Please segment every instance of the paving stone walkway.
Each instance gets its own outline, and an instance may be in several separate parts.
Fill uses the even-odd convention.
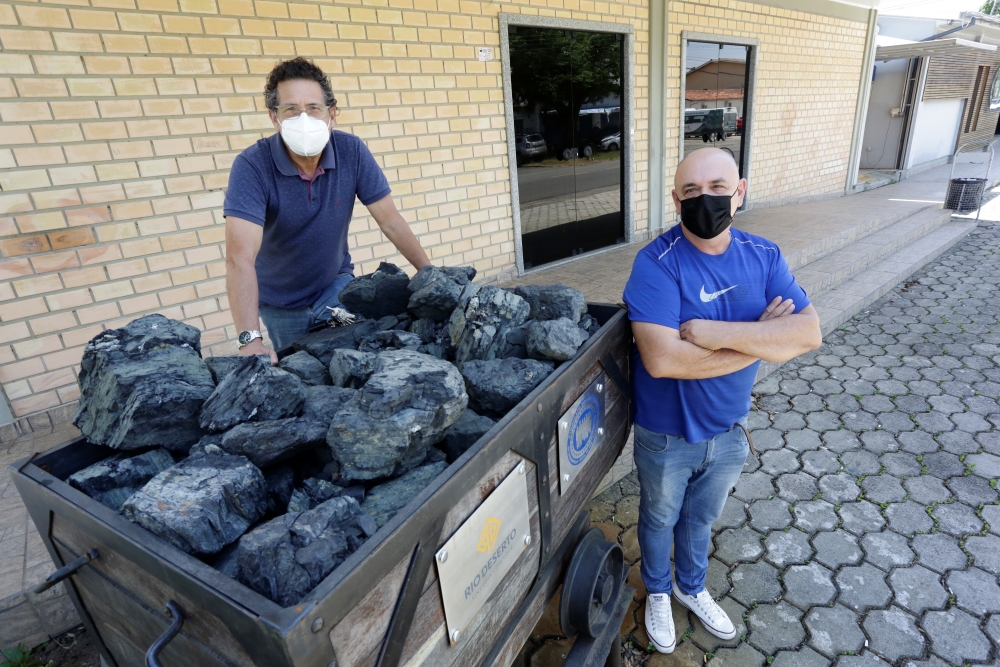
[[[750,423],[756,447],[716,526],[707,586],[739,628],[738,638],[726,643],[707,633],[692,615],[674,605],[679,645],[674,655],[649,655],[648,666],[781,667],[917,667],[1000,665],[1000,497],[997,489],[1000,472],[1000,342],[1000,225],[985,223],[961,244],[826,338],[821,349],[793,361],[756,385]],[[591,521],[623,546],[630,569],[629,582],[638,590],[621,632],[637,648],[649,644],[643,626],[645,591],[638,573],[640,554],[636,536],[638,488],[634,472],[591,501]],[[545,641],[530,664],[546,666],[544,656],[565,648],[554,638]]]

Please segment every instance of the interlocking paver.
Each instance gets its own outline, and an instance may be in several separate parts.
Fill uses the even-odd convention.
[[[886,523],[879,510],[879,507],[866,500],[843,504],[838,511],[842,521],[842,528],[856,535],[861,535],[870,531],[879,531]]]
[[[880,472],[881,466],[876,455],[870,452],[864,451],[851,451],[841,455],[840,458],[846,472],[852,475],[858,476],[863,475],[873,475]]]
[[[736,600],[745,606],[750,606],[756,603],[773,602],[781,593],[781,585],[778,579],[778,570],[766,562],[739,564],[730,575],[733,585],[730,595]]]
[[[1000,575],[1000,539],[994,535],[987,535],[985,536],[974,536],[967,539],[965,543],[965,547],[972,555],[976,566],[994,575]]]
[[[951,493],[940,479],[929,475],[922,475],[907,479],[902,483],[909,493],[911,499],[923,505],[942,502],[950,498]]]
[[[869,608],[877,608],[885,606],[891,597],[891,592],[884,580],[885,574],[867,562],[855,567],[845,567],[835,576],[840,592],[839,601],[855,611],[862,611]]]
[[[929,609],[938,609],[943,607],[948,599],[948,594],[941,585],[937,574],[919,565],[911,567],[895,569],[889,577],[889,584],[894,593],[894,601],[901,607],[915,614],[920,614]]]
[[[884,570],[888,570],[894,567],[908,565],[913,561],[914,555],[907,542],[906,537],[890,531],[884,531],[880,533],[869,533],[862,538],[861,544],[866,554],[865,560]]]
[[[893,452],[885,454],[880,457],[880,463],[885,466],[885,472],[889,475],[897,477],[909,477],[921,474],[921,463],[916,459],[916,455],[905,452]]]
[[[981,512],[983,519],[989,524],[991,533],[998,535],[1000,535],[1000,506],[995,505],[993,506],[984,507]]]
[[[996,502],[998,496],[997,491],[991,487],[989,481],[985,478],[973,475],[954,477],[947,481],[946,485],[951,491],[957,500],[972,507]]]
[[[978,616],[1000,612],[1000,589],[995,576],[974,567],[964,571],[954,571],[948,574],[944,584],[955,595],[957,605],[963,609]]]
[[[925,643],[924,637],[918,629],[912,616],[897,607],[891,607],[887,610],[870,611],[862,624],[871,641],[870,648],[884,658],[894,663],[905,657],[921,657]]]
[[[906,492],[903,488],[900,480],[889,475],[883,475],[879,474],[866,477],[861,483],[866,498],[876,503],[884,503],[904,500]]]
[[[813,551],[809,544],[809,534],[797,529],[792,529],[785,531],[776,531],[767,536],[764,542],[767,560],[781,569],[787,565],[807,563],[812,556]]]
[[[830,658],[834,658],[841,653],[860,651],[866,639],[859,627],[859,621],[857,616],[854,612],[839,604],[835,604],[831,607],[816,607],[805,616],[805,624],[809,631],[810,636],[809,645],[818,652]]]
[[[967,558],[964,552],[959,548],[957,540],[943,533],[934,533],[925,535],[916,535],[912,541],[912,546],[917,555],[918,562],[928,568],[939,573],[943,573],[949,570],[964,568],[967,564]]]
[[[813,539],[813,546],[816,551],[816,561],[834,569],[842,565],[853,565],[858,563],[864,555],[858,544],[856,537],[843,530],[834,530],[836,531],[818,533]]]
[[[803,610],[808,610],[811,606],[825,605],[832,601],[837,593],[832,581],[832,572],[815,561],[806,565],[789,567],[782,578],[786,591],[784,599]]]
[[[860,655],[844,655],[839,658],[835,664],[835,667],[886,667],[890,664],[872,652],[867,652]]]
[[[746,526],[736,529],[727,529],[715,538],[716,549],[713,555],[725,564],[730,565],[740,562],[750,562],[756,560],[764,551],[761,540],[761,535]]]
[[[774,495],[774,487],[772,484],[772,480],[767,474],[759,471],[753,473],[741,475],[739,480],[733,492],[736,497],[748,502],[753,500],[765,498]]]
[[[861,491],[858,486],[856,478],[846,473],[837,473],[839,474],[825,475],[819,481],[819,488],[823,498],[828,501],[835,504],[839,504],[857,499]]]
[[[835,454],[831,451],[822,447],[816,451],[807,451],[800,456],[802,464],[802,469],[806,472],[817,477],[831,473],[835,473],[840,469],[841,465]]]
[[[727,498],[722,513],[719,518],[713,525],[713,530],[717,532],[725,528],[737,528],[743,525],[747,520],[745,508],[745,503],[741,500],[732,495]]]
[[[814,500],[796,503],[792,508],[795,516],[795,525],[801,529],[810,532],[835,529],[838,519],[833,504],[825,500]]]
[[[955,476],[961,475],[965,468],[957,455],[946,452],[935,452],[924,455],[923,459],[923,464],[927,469],[928,473],[942,479],[946,479]]]
[[[978,518],[973,510],[967,506],[956,502],[945,504],[938,504],[932,511],[932,515],[937,521],[940,530],[953,536],[958,537],[979,532],[983,526],[983,522]]]
[[[806,646],[797,651],[781,651],[777,653],[771,667],[827,667],[831,664],[828,659]]]
[[[778,450],[764,452],[761,456],[761,466],[760,470],[770,475],[776,475],[788,472],[793,472],[799,469],[800,465],[795,452],[789,449],[782,449]]]
[[[933,520],[926,512],[926,508],[911,500],[901,503],[890,503],[885,510],[885,514],[890,529],[905,535],[912,535],[916,533],[927,533],[933,526]]]
[[[766,655],[774,655],[778,650],[796,648],[805,638],[806,633],[801,620],[802,612],[786,602],[782,601],[776,604],[766,604],[760,605],[749,612],[748,624],[750,631],[748,641]]]
[[[952,608],[944,611],[927,612],[921,625],[931,641],[931,650],[943,659],[955,664],[987,660],[990,652],[990,642],[979,629],[979,623],[976,618],[957,608]]]
[[[789,503],[779,498],[756,500],[750,506],[749,511],[751,519],[750,524],[754,529],[766,534],[773,530],[779,530],[791,524],[792,518]]]

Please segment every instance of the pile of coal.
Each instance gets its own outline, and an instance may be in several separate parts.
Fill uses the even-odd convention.
[[[136,320],[123,328],[104,331],[89,342],[85,349],[78,378],[81,392],[78,411],[73,421],[89,442],[123,450],[163,446],[175,451],[186,452],[202,435],[198,420],[201,406],[214,390],[212,376],[200,353],[200,332],[195,328],[159,315],[149,315]]]
[[[203,559],[281,605],[295,604],[364,541],[414,499],[564,361],[572,358],[600,325],[588,314],[582,293],[562,285],[501,288],[474,285],[475,269],[426,267],[411,280],[395,266],[383,263],[375,273],[353,280],[341,294],[342,303],[357,316],[355,323],[310,333],[292,344],[293,351],[274,368],[266,356],[201,358],[198,330],[160,316],[149,316],[95,338],[86,349],[81,376],[81,407],[77,422],[92,443],[136,451],[116,454],[71,476],[69,483],[179,548]]]
[[[236,540],[265,514],[267,487],[262,472],[244,457],[227,454],[210,444],[205,449],[156,475],[141,489],[125,501],[122,512],[125,517],[188,553],[207,555],[218,553],[222,548]]]
[[[362,511],[356,500],[350,497],[335,497],[304,512],[291,512],[264,523],[246,534],[240,539],[235,551],[234,575],[238,581],[284,607],[295,605],[338,565],[376,531],[375,521]]]
[[[424,461],[430,447],[440,441],[449,427],[456,421],[469,402],[462,376],[452,364],[421,353],[409,350],[391,350],[377,355],[373,373],[355,395],[341,407],[331,423],[327,439],[337,460],[342,464],[342,478],[348,481],[385,478],[405,473]]]
[[[161,448],[130,456],[118,454],[83,469],[71,475],[68,479],[70,485],[80,490],[104,505],[116,511],[120,511],[125,501],[159,473],[173,466],[175,462],[169,451]]]

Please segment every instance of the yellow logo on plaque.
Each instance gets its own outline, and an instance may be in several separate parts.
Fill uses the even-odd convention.
[[[477,550],[480,552],[488,552],[493,550],[499,531],[501,521],[488,516],[483,528],[479,540]]]

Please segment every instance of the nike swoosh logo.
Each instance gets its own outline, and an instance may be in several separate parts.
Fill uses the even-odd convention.
[[[723,294],[733,289],[739,285],[734,285],[728,288],[718,291],[714,292],[710,294],[705,291],[704,285],[703,285],[700,292],[700,297],[701,301],[706,303],[710,302],[714,300]]]

